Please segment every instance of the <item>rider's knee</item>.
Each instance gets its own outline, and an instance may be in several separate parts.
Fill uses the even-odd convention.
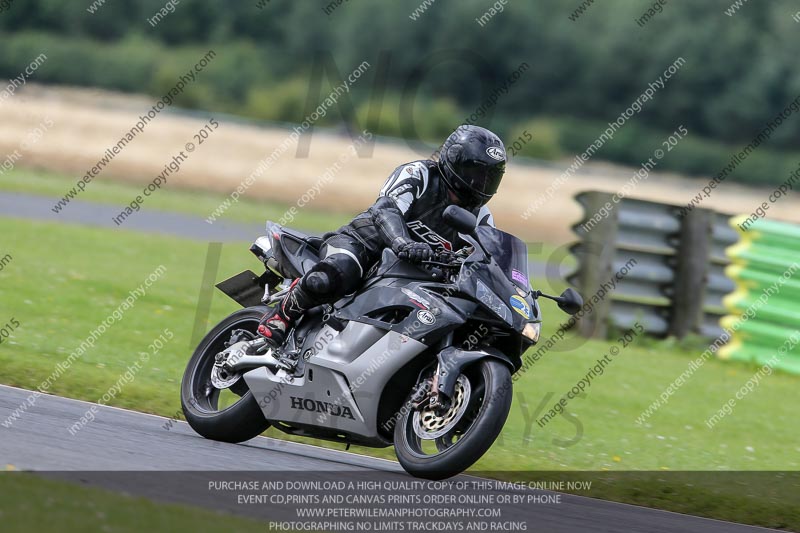
[[[335,283],[332,282],[331,277],[328,273],[323,271],[315,272],[311,271],[304,279],[304,287],[306,291],[314,295],[321,296],[325,296],[331,293]]]
[[[328,257],[313,267],[301,281],[303,289],[314,297],[323,301],[340,298],[356,289],[361,279],[359,265],[349,256],[342,254],[335,254]]]

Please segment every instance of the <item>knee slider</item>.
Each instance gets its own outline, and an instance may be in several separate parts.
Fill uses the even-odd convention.
[[[304,290],[318,298],[339,298],[354,291],[358,286],[361,280],[359,266],[349,257],[343,254],[334,254],[316,264],[301,281]]]
[[[306,290],[312,294],[322,296],[328,295],[331,291],[332,285],[329,275],[325,272],[310,272],[304,279],[305,283],[304,284]]]
[[[340,269],[328,259],[326,259],[316,264],[301,280],[302,285],[304,290],[310,294],[318,298],[324,298],[334,296],[342,284],[342,273]]]

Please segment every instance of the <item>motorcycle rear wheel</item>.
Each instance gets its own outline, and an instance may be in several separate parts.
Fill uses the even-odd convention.
[[[502,430],[510,410],[512,395],[511,375],[507,366],[496,360],[484,359],[465,369],[462,375],[469,380],[469,385],[461,388],[461,393],[468,391],[467,405],[457,420],[448,422],[444,427],[453,427],[441,436],[438,432],[424,433],[439,424],[429,422],[427,427],[415,429],[415,424],[422,424],[423,416],[414,417],[414,409],[406,409],[395,425],[394,442],[396,455],[402,467],[411,475],[422,478],[436,480],[452,477],[466,470],[486,453]],[[433,438],[427,439],[420,436],[420,431]]]
[[[220,396],[224,393],[211,383],[211,372],[216,354],[223,350],[234,329],[242,329],[255,334],[260,319],[269,308],[262,305],[239,310],[233,313],[216,325],[200,342],[188,364],[182,380],[181,389],[181,403],[185,418],[194,431],[206,438],[213,440],[232,443],[242,442],[253,438],[264,432],[270,426],[252,393],[241,378],[229,389],[235,399],[234,403],[225,407],[220,407]]]

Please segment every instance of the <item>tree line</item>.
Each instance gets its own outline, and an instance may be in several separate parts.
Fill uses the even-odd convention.
[[[646,26],[638,24],[644,5],[624,0],[595,3],[578,18],[570,17],[579,3],[565,0],[510,1],[482,25],[476,21],[494,5],[486,0],[438,0],[412,19],[417,3],[345,2],[330,11],[327,2],[294,2],[290,0],[207,2],[199,0],[173,0],[168,14],[163,0],[95,4],[49,0],[14,2],[0,17],[0,74],[11,78],[43,50],[50,60],[36,74],[37,81],[102,87],[159,96],[209,48],[218,53],[214,62],[177,101],[177,105],[225,111],[253,118],[292,122],[302,120],[314,97],[322,97],[356,66],[366,61],[373,67],[354,86],[338,112],[329,114],[322,123],[345,123],[379,133],[425,140],[436,139],[483,108],[485,115],[478,120],[513,141],[533,137],[518,153],[553,160],[581,152],[679,57],[686,63],[596,157],[637,165],[680,125],[690,133],[661,166],[692,174],[716,174],[739,149],[800,94],[800,76],[791,59],[800,44],[800,25],[791,17],[799,9],[789,0],[747,4],[732,16],[725,14],[726,1],[668,3]],[[733,173],[731,180],[780,183],[799,158],[794,144],[800,133],[800,121],[791,115],[752,156]],[[523,63],[530,66],[512,83],[508,79]]]

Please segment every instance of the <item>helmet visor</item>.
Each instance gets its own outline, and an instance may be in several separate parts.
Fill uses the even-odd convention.
[[[486,202],[496,193],[505,171],[505,162],[501,163],[489,165],[476,161],[470,161],[459,165],[457,174],[462,182],[475,196],[484,198]]]

